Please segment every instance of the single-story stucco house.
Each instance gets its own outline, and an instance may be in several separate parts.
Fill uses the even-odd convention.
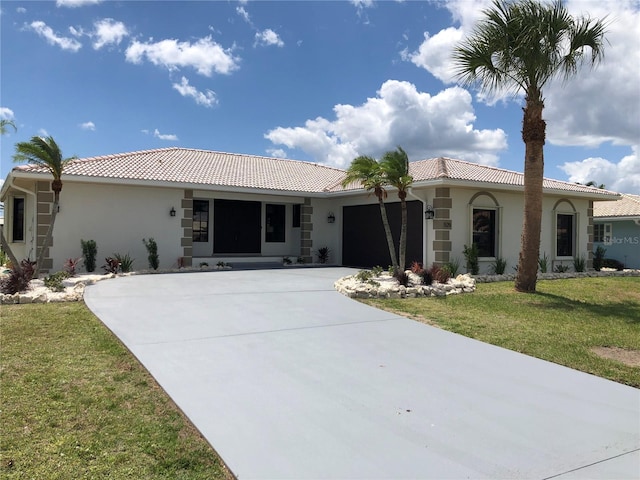
[[[613,202],[604,202],[600,201],[594,202],[594,249],[601,245],[606,251],[606,258],[610,258],[621,262],[625,268],[640,269],[640,195],[622,194],[618,200]]]
[[[134,269],[147,269],[147,253],[141,239],[153,237],[158,245],[161,268],[234,262],[282,261],[283,257],[315,263],[318,248],[329,247],[331,264],[369,268],[390,263],[376,198],[356,184],[342,188],[345,171],[309,162],[181,148],[166,148],[72,160],[65,170],[53,241],[44,266],[50,271],[61,270],[66,259],[81,256],[81,239],[97,241],[99,266],[104,257],[129,253],[135,260]],[[448,158],[436,158],[412,162],[409,169],[414,181],[408,199],[408,237],[407,262],[419,261],[426,265],[458,260],[464,269],[463,247],[474,242],[479,245],[481,273],[488,273],[496,257],[506,259],[511,273],[518,260],[523,217],[523,174]],[[550,270],[559,264],[572,265],[574,257],[593,258],[593,202],[619,199],[615,192],[545,178],[540,253],[548,257]],[[34,164],[15,167],[8,175],[0,194],[5,206],[5,236],[18,258],[36,258],[36,246],[43,241],[51,217],[52,199],[50,174]],[[390,188],[386,206],[395,235],[399,237],[400,205],[394,190]]]

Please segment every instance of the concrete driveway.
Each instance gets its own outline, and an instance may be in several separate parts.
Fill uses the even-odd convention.
[[[536,478],[640,478],[640,390],[632,388],[453,334],[360,304],[333,291],[332,284],[338,278],[356,271],[342,268],[309,268],[134,276],[101,282],[86,289],[85,300],[90,309],[124,342],[208,440],[239,479],[265,479]]]

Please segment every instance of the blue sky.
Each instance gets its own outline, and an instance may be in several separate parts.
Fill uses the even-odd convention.
[[[11,170],[15,143],[37,135],[53,135],[66,155],[83,157],[175,146],[307,160],[344,168],[359,154],[376,156],[401,144],[413,161],[443,155],[522,172],[524,148],[520,137],[522,97],[489,98],[455,84],[450,57],[452,47],[470,31],[489,0],[316,2],[310,1],[141,1],[62,0],[42,2],[1,2],[0,118],[12,119],[19,130],[1,138],[1,179]],[[591,180],[621,192],[640,194],[640,3],[636,0],[567,1],[570,12],[609,20],[608,42],[604,63],[595,71],[585,69],[570,83],[555,82],[545,90],[547,131],[545,176],[584,183]]]

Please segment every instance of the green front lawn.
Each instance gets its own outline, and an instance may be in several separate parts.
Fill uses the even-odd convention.
[[[476,339],[636,387],[640,387],[640,367],[627,366],[619,361],[600,357],[592,349],[596,347],[619,347],[629,356],[640,360],[640,277],[600,277],[589,278],[539,281],[536,294],[515,293],[512,282],[478,284],[476,293],[434,298],[376,299],[362,301],[370,305],[395,312]]]
[[[0,478],[46,479],[112,478],[117,479],[193,479],[232,478],[212,449],[142,366],[82,303],[1,306],[0,315],[1,352],[0,361]]]

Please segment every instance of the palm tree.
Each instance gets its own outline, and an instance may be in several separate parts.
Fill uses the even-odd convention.
[[[384,154],[380,163],[382,171],[385,177],[385,181],[388,185],[396,188],[398,196],[401,202],[401,231],[399,243],[399,266],[402,271],[406,268],[407,221],[407,208],[406,199],[409,188],[413,181],[413,177],[409,175],[409,162],[408,155],[399,145],[395,151],[389,151]]]
[[[484,16],[470,36],[455,48],[453,58],[456,65],[458,78],[466,85],[478,84],[481,90],[491,93],[510,90],[514,95],[522,91],[525,95],[525,103],[522,128],[522,137],[525,144],[524,189],[524,217],[517,277],[515,283],[515,290],[523,292],[535,292],[540,239],[544,166],[543,146],[545,142],[546,124],[542,117],[544,102],[542,89],[553,78],[560,75],[566,80],[577,73],[577,68],[587,53],[592,67],[603,58],[605,25],[603,21],[581,17],[574,19],[559,0],[552,3],[540,3],[534,0],[494,0],[492,7],[484,11]]]
[[[353,160],[346,173],[346,175],[341,186],[345,187],[354,182],[358,182],[368,191],[373,191],[378,200],[380,208],[381,216],[389,250],[390,257],[394,271],[398,272],[398,264],[395,251],[395,247],[385,207],[384,200],[387,196],[385,188],[385,177],[380,164],[376,159],[368,156],[359,156]]]
[[[9,126],[13,127],[14,131],[17,131],[17,128],[12,120],[4,119],[0,119],[0,135],[4,135],[8,132],[7,127]]]
[[[20,142],[15,145],[16,152],[13,157],[15,162],[21,162],[26,161],[44,167],[52,174],[53,178],[51,185],[54,196],[51,219],[44,241],[36,260],[36,276],[42,269],[42,265],[45,254],[51,242],[54,225],[58,210],[60,193],[62,189],[62,183],[61,178],[65,165],[75,157],[63,159],[62,152],[52,136],[45,137],[33,136],[29,142]]]

